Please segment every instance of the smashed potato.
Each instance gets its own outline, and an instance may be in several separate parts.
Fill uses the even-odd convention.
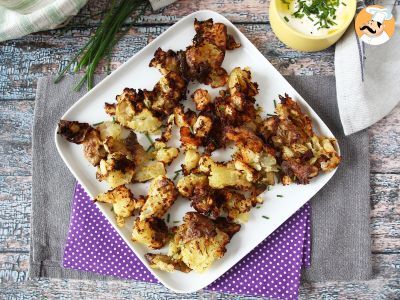
[[[167,211],[172,205],[175,201],[178,195],[178,193],[173,182],[165,176],[158,176],[151,182],[148,194],[148,198],[142,208],[140,215],[140,219],[143,220],[151,217],[162,218]]]
[[[149,217],[151,218],[143,219],[137,218],[134,222],[133,232],[131,237],[132,241],[141,243],[147,247],[153,249],[159,249],[163,247],[168,241],[169,237],[168,228],[164,220],[157,218]]]
[[[98,194],[95,199],[96,201],[108,203],[112,204],[113,208],[113,212],[115,213],[118,226],[123,227],[125,223],[125,219],[133,215],[134,211],[140,210],[146,200],[142,197],[135,199],[132,193],[126,186],[122,185],[104,193]]]
[[[246,174],[241,171],[236,169],[234,162],[230,162],[226,163],[215,162],[208,156],[203,156],[199,162],[199,170],[204,173],[208,175],[209,184],[211,188],[217,189],[221,189],[227,187],[235,187],[239,189],[247,189],[251,187],[251,183],[246,178]]]
[[[170,242],[168,256],[169,256],[176,260],[181,261],[191,269],[200,273],[206,271],[214,261],[221,258],[226,251],[226,246],[229,242],[230,238],[228,234],[218,229],[214,222],[210,219],[196,212],[187,212],[184,217],[184,223],[176,228],[174,236]]]
[[[68,141],[77,144],[82,144],[84,149],[83,150],[85,158],[94,166],[97,166],[103,158],[104,159],[107,155],[107,153],[102,142],[100,134],[98,130],[92,127],[87,123],[81,123],[76,121],[72,121],[60,120],[58,125],[58,129],[57,133],[64,137]]]
[[[135,165],[131,160],[127,159],[125,155],[118,153],[109,154],[106,160],[104,159],[101,160],[96,173],[96,178],[100,181],[106,181],[109,185],[112,188],[132,182],[134,176],[135,170]]]
[[[143,163],[137,167],[134,178],[135,183],[136,182],[146,182],[155,178],[159,176],[166,175],[165,165],[161,162],[157,161],[149,161]]]
[[[168,256],[169,255],[157,254],[147,253],[145,256],[146,260],[150,263],[150,267],[156,269],[157,269],[168,272],[179,271],[186,273],[190,272],[191,270],[190,268],[181,261],[180,260],[176,260]]]

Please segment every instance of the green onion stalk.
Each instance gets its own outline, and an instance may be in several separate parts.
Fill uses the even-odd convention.
[[[84,69],[84,75],[73,90],[77,91],[81,89],[82,85],[86,82],[88,91],[94,87],[94,73],[101,60],[105,57],[109,57],[112,50],[115,45],[119,40],[133,25],[144,13],[150,2],[142,0],[123,0],[118,4],[113,0],[110,5],[106,14],[102,22],[94,34],[84,46],[78,51],[76,55],[71,58],[69,62],[59,73],[54,83],[60,82],[71,67],[74,64],[73,72],[76,73]],[[125,22],[134,12],[138,12],[132,18],[131,23],[122,30]]]

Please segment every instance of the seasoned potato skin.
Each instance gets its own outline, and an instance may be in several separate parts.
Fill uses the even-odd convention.
[[[146,200],[143,197],[135,198],[130,190],[126,186],[122,185],[115,188],[104,193],[98,194],[95,199],[95,201],[110,203],[113,205],[113,212],[116,214],[117,224],[119,227],[123,227],[125,223],[125,219],[133,215],[135,211],[140,210]]]
[[[177,190],[173,182],[165,176],[158,176],[151,182],[148,194],[148,198],[142,208],[140,215],[140,219],[143,220],[152,217],[158,218],[162,218],[167,211],[172,205],[175,201],[178,195]]]
[[[152,218],[142,219],[138,218],[134,221],[134,225],[132,235],[132,241],[138,242],[144,245],[149,248],[154,249],[159,249],[163,247],[168,241],[169,237],[168,228],[164,220],[159,218],[155,218],[151,217]]]
[[[182,261],[173,259],[167,255],[159,254],[147,253],[145,256],[146,260],[150,263],[150,267],[164,271],[168,272],[179,271],[186,273],[188,273],[192,270],[187,266],[186,266]]]
[[[207,270],[215,260],[220,259],[226,251],[226,246],[230,239],[229,235],[218,228],[212,220],[196,212],[187,212],[184,217],[184,223],[176,228],[174,236],[171,240],[169,246],[169,251],[168,255],[173,258],[181,261],[190,268],[195,271],[201,273]]]

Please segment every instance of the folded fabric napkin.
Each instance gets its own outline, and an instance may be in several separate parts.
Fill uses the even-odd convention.
[[[393,15],[396,20],[396,29],[394,34],[390,40],[384,44],[377,46],[365,44],[359,40],[354,28],[354,23],[352,23],[342,39],[336,44],[335,55],[335,68],[338,105],[344,132],[348,135],[368,127],[381,119],[389,113],[400,102],[400,86],[398,83],[398,78],[400,67],[400,58],[398,54],[400,53],[400,4],[395,5],[396,0],[388,0],[384,1],[377,1],[377,4],[381,4],[393,11]],[[364,1],[358,1],[358,9],[364,8]]]
[[[303,207],[249,254],[220,278],[206,288],[208,290],[245,295],[251,295],[272,297],[278,299],[296,299],[300,282],[300,275],[301,266],[310,266],[310,206],[307,202]],[[63,263],[64,267],[120,277],[121,278],[139,280],[152,283],[158,283],[157,279],[151,274],[114,229],[81,186],[77,184],[75,189],[70,226],[64,253]]]
[[[39,1],[35,0],[0,0],[0,42],[21,37],[31,33],[45,30],[54,29],[67,22],[72,17],[78,13],[81,8],[85,5],[88,0],[43,0]],[[161,8],[175,1],[173,0],[150,0],[153,9],[156,10]]]
[[[341,132],[335,96],[335,81],[333,76],[305,76],[303,77],[287,77],[289,81],[316,111],[338,138],[343,157],[342,163],[334,177],[311,201],[312,207],[312,265],[303,274],[303,280],[311,281],[368,279],[371,273],[369,221],[369,171],[368,134],[364,131],[346,138]],[[72,88],[79,80],[80,76],[68,76],[57,85],[53,85],[53,77],[39,78],[35,108],[33,135],[33,176],[30,259],[29,277],[46,277],[92,279],[110,279],[103,275],[63,268],[62,263],[72,203],[71,196],[74,190],[75,180],[59,156],[55,147],[53,131],[59,119],[69,107],[83,95],[84,91],[78,93],[72,92]],[[232,283],[230,279],[227,286],[221,283],[218,289],[231,292]],[[254,272],[246,271],[244,280]],[[265,257],[263,268],[269,263]],[[246,261],[242,261],[243,267],[247,265]],[[96,82],[101,79],[97,77]]]

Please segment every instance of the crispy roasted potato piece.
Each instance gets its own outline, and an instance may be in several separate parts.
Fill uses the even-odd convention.
[[[115,105],[115,109],[111,115],[115,115],[115,121],[123,126],[139,132],[146,132],[151,133],[156,132],[160,128],[162,124],[162,120],[157,116],[145,105],[144,100],[144,95],[142,90],[137,91],[133,89],[125,88],[122,94],[117,96],[117,104]],[[106,103],[106,112],[110,113],[109,105],[108,107]]]
[[[189,46],[186,50],[186,57],[187,71],[189,78],[197,80],[202,83],[210,82],[209,75],[212,71],[221,68],[222,63],[225,55],[224,51],[215,45],[210,43],[205,43],[194,46]]]
[[[241,148],[245,148],[257,153],[263,151],[264,147],[264,143],[261,138],[260,138],[253,132],[245,128],[241,127],[233,127],[229,126],[225,128],[225,134],[227,139],[232,141],[236,144]]]
[[[208,178],[210,187],[216,189],[221,189],[227,187],[234,187],[245,190],[250,188],[252,184],[247,179],[245,173],[241,171],[236,169],[234,162],[222,163],[218,162],[214,162],[209,156],[206,155],[200,158],[199,165],[199,170],[204,173],[208,174]]]
[[[144,256],[150,264],[150,267],[156,269],[168,272],[180,271],[186,273],[190,272],[191,270],[190,268],[181,261],[180,260],[176,260],[168,256],[169,255],[157,254],[148,253]]]
[[[233,236],[233,235],[240,231],[241,225],[233,222],[228,221],[226,218],[222,217],[218,217],[214,222],[217,228],[222,231],[226,233],[231,239]]]
[[[135,167],[134,162],[126,158],[126,156],[122,154],[117,152],[118,153],[109,154],[106,160],[104,159],[101,160],[96,173],[96,178],[100,181],[106,181],[109,185],[112,188],[132,182],[135,172]]]
[[[161,78],[152,91],[144,90],[144,94],[145,100],[151,111],[155,112],[161,116],[166,117],[173,113],[173,109],[178,105],[185,95],[187,84],[181,74],[174,71],[171,71]]]
[[[158,69],[163,75],[165,75],[172,71],[176,72],[180,72],[179,65],[179,59],[177,55],[177,53],[172,50],[164,51],[160,48],[158,48],[154,54],[154,58],[150,61],[149,67],[154,67]]]
[[[218,217],[220,214],[220,205],[213,189],[212,189],[207,185],[196,185],[190,198],[191,202],[191,206],[197,211],[206,215],[211,215],[214,217]]]
[[[264,141],[270,144],[276,149],[281,161],[281,181],[285,185],[295,182],[302,184],[308,184],[310,179],[318,175],[319,171],[330,171],[337,167],[341,159],[334,147],[334,140],[314,134],[312,127],[311,119],[301,111],[300,105],[286,94],[280,97],[281,102],[276,107],[277,116],[266,119],[262,124],[260,131]]]
[[[229,76],[228,82],[228,86],[230,95],[234,95],[237,93],[242,93],[249,97],[255,97],[258,93],[258,84],[252,81],[252,77],[249,68],[240,69],[242,68],[236,66],[231,72]]]
[[[226,251],[226,245],[230,240],[229,235],[217,228],[217,227],[212,220],[196,212],[187,212],[184,217],[184,223],[176,228],[174,236],[170,242],[168,255],[174,259],[180,260],[191,269],[197,272],[203,272],[207,270],[215,260],[220,259]]]
[[[168,242],[169,236],[168,228],[164,220],[157,218],[149,217],[151,218],[144,219],[138,218],[134,221],[134,225],[131,239],[140,243],[151,249],[160,249]]]
[[[134,182],[146,182],[160,176],[166,175],[165,165],[161,162],[157,161],[145,161],[137,167],[135,171]]]
[[[81,123],[77,121],[74,121],[60,120],[58,124],[58,129],[57,134],[59,134],[63,137],[68,141],[72,143],[79,144],[83,143],[87,134],[94,129],[87,123]]]
[[[175,201],[178,195],[176,188],[173,182],[165,176],[158,176],[151,182],[149,190],[147,199],[141,210],[140,219],[143,220],[151,217],[162,218],[167,211],[172,205]]]
[[[192,95],[191,97],[196,105],[196,109],[200,111],[202,111],[210,109],[211,99],[211,97],[208,91],[203,89],[197,89]]]
[[[58,125],[58,129],[57,133],[64,137],[68,141],[77,144],[83,144],[83,148],[85,158],[94,166],[97,166],[100,162],[103,159],[107,156],[107,152],[105,150],[101,140],[99,131],[92,127],[87,123],[81,123],[76,121],[72,121],[60,120]]]
[[[188,149],[185,153],[184,163],[181,165],[184,175],[188,175],[191,171],[197,168],[200,158],[200,154],[194,149]]]
[[[83,143],[83,149],[85,158],[94,166],[97,166],[107,155],[107,153],[103,144],[100,138],[100,134],[99,133],[96,129],[92,129],[86,134],[85,139]]]
[[[100,202],[111,203],[113,206],[113,211],[116,216],[117,224],[119,227],[123,227],[125,223],[125,219],[133,215],[135,210],[140,210],[146,200],[143,197],[135,198],[132,193],[124,184],[115,188],[104,193],[101,193],[96,196],[95,200]]]
[[[251,209],[253,207],[262,202],[262,200],[256,197],[250,197],[246,198],[243,194],[232,190],[224,189],[219,191],[218,192],[218,196],[222,198],[222,208],[227,214],[228,219],[236,221],[240,223],[245,223],[248,219],[248,213]]]
[[[217,46],[221,49],[225,51],[226,50],[232,50],[241,46],[239,43],[235,42],[233,36],[227,34],[227,29],[225,24],[221,23],[214,23],[212,19],[202,21],[198,21],[196,18],[194,22],[194,26],[196,34],[193,40],[195,45],[205,43],[211,43]]]
[[[161,162],[165,165],[169,165],[179,154],[179,148],[169,147],[166,144],[162,142],[156,141],[154,144],[155,149],[152,153],[152,154],[157,161]]]
[[[203,174],[199,174],[191,173],[190,175],[184,176],[180,178],[177,184],[177,188],[180,194],[185,197],[189,198],[194,195],[194,190],[196,186],[208,186],[208,180],[207,176]]]

